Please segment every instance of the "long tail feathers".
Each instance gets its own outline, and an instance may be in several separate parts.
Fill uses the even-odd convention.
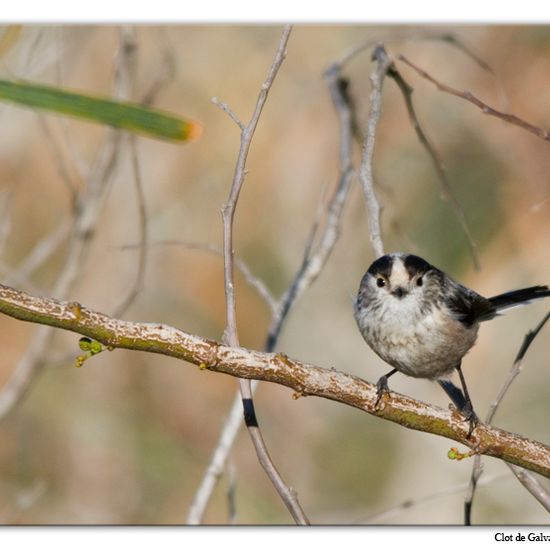
[[[496,310],[498,312],[511,308],[527,304],[535,300],[547,297],[550,297],[550,289],[546,286],[539,286],[541,285],[513,291],[505,293],[489,298],[489,300]]]

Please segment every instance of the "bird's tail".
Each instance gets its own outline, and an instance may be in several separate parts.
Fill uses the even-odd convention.
[[[546,286],[534,286],[528,288],[512,291],[489,298],[489,300],[494,307],[497,313],[507,309],[527,304],[535,300],[547,297],[550,297],[550,289]]]

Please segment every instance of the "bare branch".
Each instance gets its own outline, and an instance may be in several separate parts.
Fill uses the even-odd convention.
[[[469,424],[458,412],[435,407],[393,392],[389,393],[382,407],[376,407],[377,395],[376,386],[352,375],[294,360],[281,353],[268,353],[229,346],[191,334],[163,324],[131,322],[113,318],[85,307],[81,304],[34,296],[0,284],[0,312],[20,320],[33,322],[71,331],[96,340],[109,349],[118,348],[155,353],[184,360],[206,370],[242,378],[262,380],[286,386],[303,396],[318,396],[345,404],[408,428],[438,435],[454,440],[481,454],[498,458],[550,478],[550,446],[495,427],[479,424],[468,438]]]
[[[238,343],[236,328],[236,312],[233,279],[233,250],[232,233],[233,220],[239,195],[246,175],[245,166],[253,136],[269,92],[286,54],[286,47],[292,26],[286,26],[281,37],[277,51],[267,77],[261,87],[254,111],[248,125],[242,129],[240,148],[229,196],[222,210],[224,229],[224,274],[227,308],[225,339],[229,342]]]
[[[239,118],[229,106],[225,103],[219,101],[217,97],[211,97],[211,103],[217,106],[228,115],[243,132],[245,130],[245,126]]]
[[[470,91],[461,91],[453,88],[440,82],[411,62],[405,56],[401,55],[397,58],[413,69],[422,77],[431,82],[441,91],[455,96],[465,100],[477,106],[483,113],[500,119],[506,122],[519,127],[529,132],[546,141],[550,141],[550,132],[539,127],[535,126],[512,114],[501,112],[491,107],[476,97]]]
[[[300,296],[316,279],[326,264],[339,236],[343,210],[353,176],[352,153],[352,142],[354,123],[356,119],[351,99],[348,92],[348,82],[340,75],[340,66],[334,63],[324,74],[339,119],[340,141],[340,167],[339,182],[328,206],[326,218],[322,233],[319,237],[317,246],[312,250],[320,226],[316,217],[304,252],[302,264],[287,290],[273,308],[271,321],[265,346],[266,351],[273,351],[277,344],[284,322],[292,307]],[[188,523],[199,523],[204,513],[206,506],[223,471],[227,458],[241,425],[240,421],[242,406],[239,396],[237,396],[225,423],[207,470],[196,493],[187,518]],[[255,380],[250,388],[253,395],[258,384]]]
[[[261,87],[253,114],[248,124],[244,127],[228,107],[220,103],[222,107],[241,128],[241,139],[240,148],[229,196],[222,210],[223,227],[224,273],[226,304],[226,325],[223,341],[233,346],[239,346],[237,330],[235,294],[234,290],[233,223],[236,208],[241,189],[246,175],[245,166],[254,133],[270,90],[286,55],[286,48],[291,30],[291,26],[287,25],[283,31],[276,54],[268,74]],[[240,380],[239,384],[242,397],[245,422],[255,448],[260,463],[295,520],[299,524],[308,524],[309,522],[298,501],[295,492],[285,484],[270,456],[260,431],[254,408],[251,385],[248,380]]]
[[[522,361],[530,346],[550,317],[550,310],[537,326],[526,334],[513,364],[503,385],[494,401],[491,402],[486,418],[486,424],[491,423],[498,407],[511,386],[516,377],[521,373]],[[508,465],[519,480],[543,506],[546,510],[550,511],[550,495],[532,475],[516,466]],[[479,455],[475,457],[468,489],[465,500],[465,525],[471,525],[471,512],[475,493],[478,481],[482,473],[481,458]]]
[[[372,59],[377,61],[377,66],[370,78],[372,89],[370,96],[370,108],[367,122],[367,126],[359,173],[359,179],[362,185],[367,205],[369,228],[369,234],[375,256],[378,257],[384,255],[384,248],[381,236],[380,217],[381,210],[374,189],[373,161],[376,131],[382,108],[382,92],[383,80],[390,65],[391,61],[384,48],[380,43],[373,51]]]

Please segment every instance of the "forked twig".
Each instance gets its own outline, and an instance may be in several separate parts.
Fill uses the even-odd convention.
[[[236,317],[236,307],[234,287],[233,222],[239,196],[246,174],[245,170],[247,158],[255,131],[269,92],[286,55],[286,48],[291,30],[291,26],[287,25],[283,31],[276,54],[268,74],[261,87],[254,111],[250,120],[246,126],[241,126],[240,122],[235,116],[230,117],[241,127],[241,139],[240,148],[229,196],[222,209],[223,232],[224,270],[224,285],[226,300],[226,324],[223,341],[228,344],[235,347],[239,345]],[[300,524],[308,524],[309,522],[300,505],[294,491],[285,484],[270,456],[260,431],[254,408],[251,385],[250,380],[239,380],[243,406],[245,422],[255,448],[260,463],[296,522]],[[227,107],[222,106],[224,111],[229,112]]]
[[[316,279],[325,265],[337,241],[340,230],[343,210],[353,177],[352,146],[353,129],[356,124],[356,117],[348,90],[348,83],[341,75],[341,68],[336,62],[324,74],[339,120],[340,144],[339,153],[340,163],[338,184],[328,206],[325,222],[322,229],[316,217],[305,248],[302,262],[299,269],[287,290],[275,305],[265,346],[266,351],[275,350],[284,322],[292,307],[300,296]],[[241,425],[240,421],[242,409],[241,396],[237,395],[224,426],[206,472],[194,497],[187,519],[187,523],[199,523],[225,466],[228,456]],[[251,388],[253,394],[259,383],[253,380]]]

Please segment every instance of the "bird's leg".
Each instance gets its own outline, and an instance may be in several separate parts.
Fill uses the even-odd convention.
[[[462,411],[468,421],[470,422],[470,426],[468,434],[468,439],[470,437],[475,427],[479,422],[479,420],[475,412],[474,413],[473,405],[470,398],[465,381],[461,368],[461,363],[455,368],[458,372],[461,383],[463,389],[465,400],[465,405]]]
[[[379,409],[379,404],[384,394],[390,393],[387,382],[388,378],[397,372],[397,369],[394,369],[382,377],[381,376],[376,385],[377,391],[377,397],[375,405],[375,409]]]
[[[456,367],[461,381],[462,390],[456,386],[449,380],[438,380],[438,382],[450,398],[454,404],[470,423],[468,434],[468,438],[470,437],[475,427],[479,422],[478,418],[473,409],[473,406],[468,392],[463,374],[461,368],[460,364]]]

